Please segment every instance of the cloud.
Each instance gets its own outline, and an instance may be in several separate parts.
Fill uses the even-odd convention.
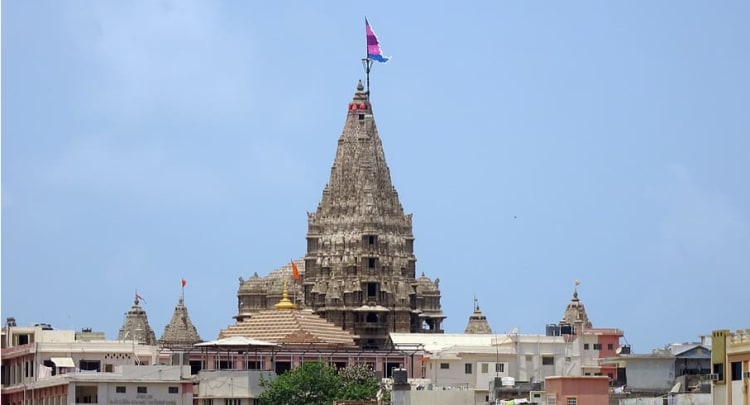
[[[67,18],[77,49],[80,53],[82,71],[77,79],[82,81],[81,98],[103,113],[136,116],[161,110],[194,116],[210,116],[248,107],[252,100],[250,96],[251,46],[248,39],[230,30],[219,9],[219,3],[183,0],[161,1],[68,3]]]
[[[130,145],[116,145],[99,137],[74,140],[50,166],[48,177],[54,184],[65,187],[78,187],[129,201],[148,203],[189,204],[208,204],[223,198],[226,190],[218,175],[209,170],[200,168],[194,164],[183,164],[175,156],[156,146]]]

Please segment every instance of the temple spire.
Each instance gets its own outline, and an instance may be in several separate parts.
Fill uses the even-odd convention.
[[[288,294],[287,282],[286,277],[283,282],[283,287],[282,298],[278,303],[274,305],[275,308],[281,310],[291,309],[295,309],[295,304],[289,299]]]

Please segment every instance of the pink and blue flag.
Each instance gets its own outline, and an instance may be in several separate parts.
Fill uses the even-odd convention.
[[[376,35],[366,18],[365,20],[366,24],[367,55],[367,58],[380,62],[385,63],[389,61],[391,57],[384,56],[380,44]]]

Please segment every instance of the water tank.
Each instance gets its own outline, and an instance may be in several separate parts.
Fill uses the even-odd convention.
[[[629,354],[631,353],[631,349],[630,345],[621,345],[616,351],[617,354]]]
[[[407,384],[407,371],[404,369],[394,369],[393,372],[393,383],[396,384]]]
[[[547,324],[546,327],[546,336],[559,336],[560,334],[560,329],[559,325],[555,324]]]
[[[560,334],[563,335],[572,335],[573,333],[573,325],[565,323],[561,323],[560,326]]]
[[[511,387],[515,385],[515,379],[512,377],[503,377],[502,376],[501,381],[502,386],[507,387]]]

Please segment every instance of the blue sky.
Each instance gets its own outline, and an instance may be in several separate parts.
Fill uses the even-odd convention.
[[[750,24],[750,3],[742,1],[429,2],[429,6],[402,2],[337,2],[321,6],[306,2],[204,2],[167,0],[122,2],[2,2],[2,317],[15,316],[21,326],[45,321],[60,329],[91,327],[114,339],[137,289],[144,298],[151,325],[160,337],[180,294],[180,279],[187,279],[186,304],[202,338],[211,339],[234,320],[239,276],[262,275],[305,253],[306,212],[315,210],[327,181],[347,107],[363,71],[360,59],[365,52],[364,16],[368,17],[392,62],[373,68],[371,99],[392,177],[406,212],[413,212],[417,271],[441,279],[446,332],[463,332],[476,295],[495,332],[543,333],[545,324],[559,321],[578,278],[580,296],[595,327],[619,327],[638,353],[676,341],[693,341],[717,328],[750,328],[746,302],[750,280]]]

